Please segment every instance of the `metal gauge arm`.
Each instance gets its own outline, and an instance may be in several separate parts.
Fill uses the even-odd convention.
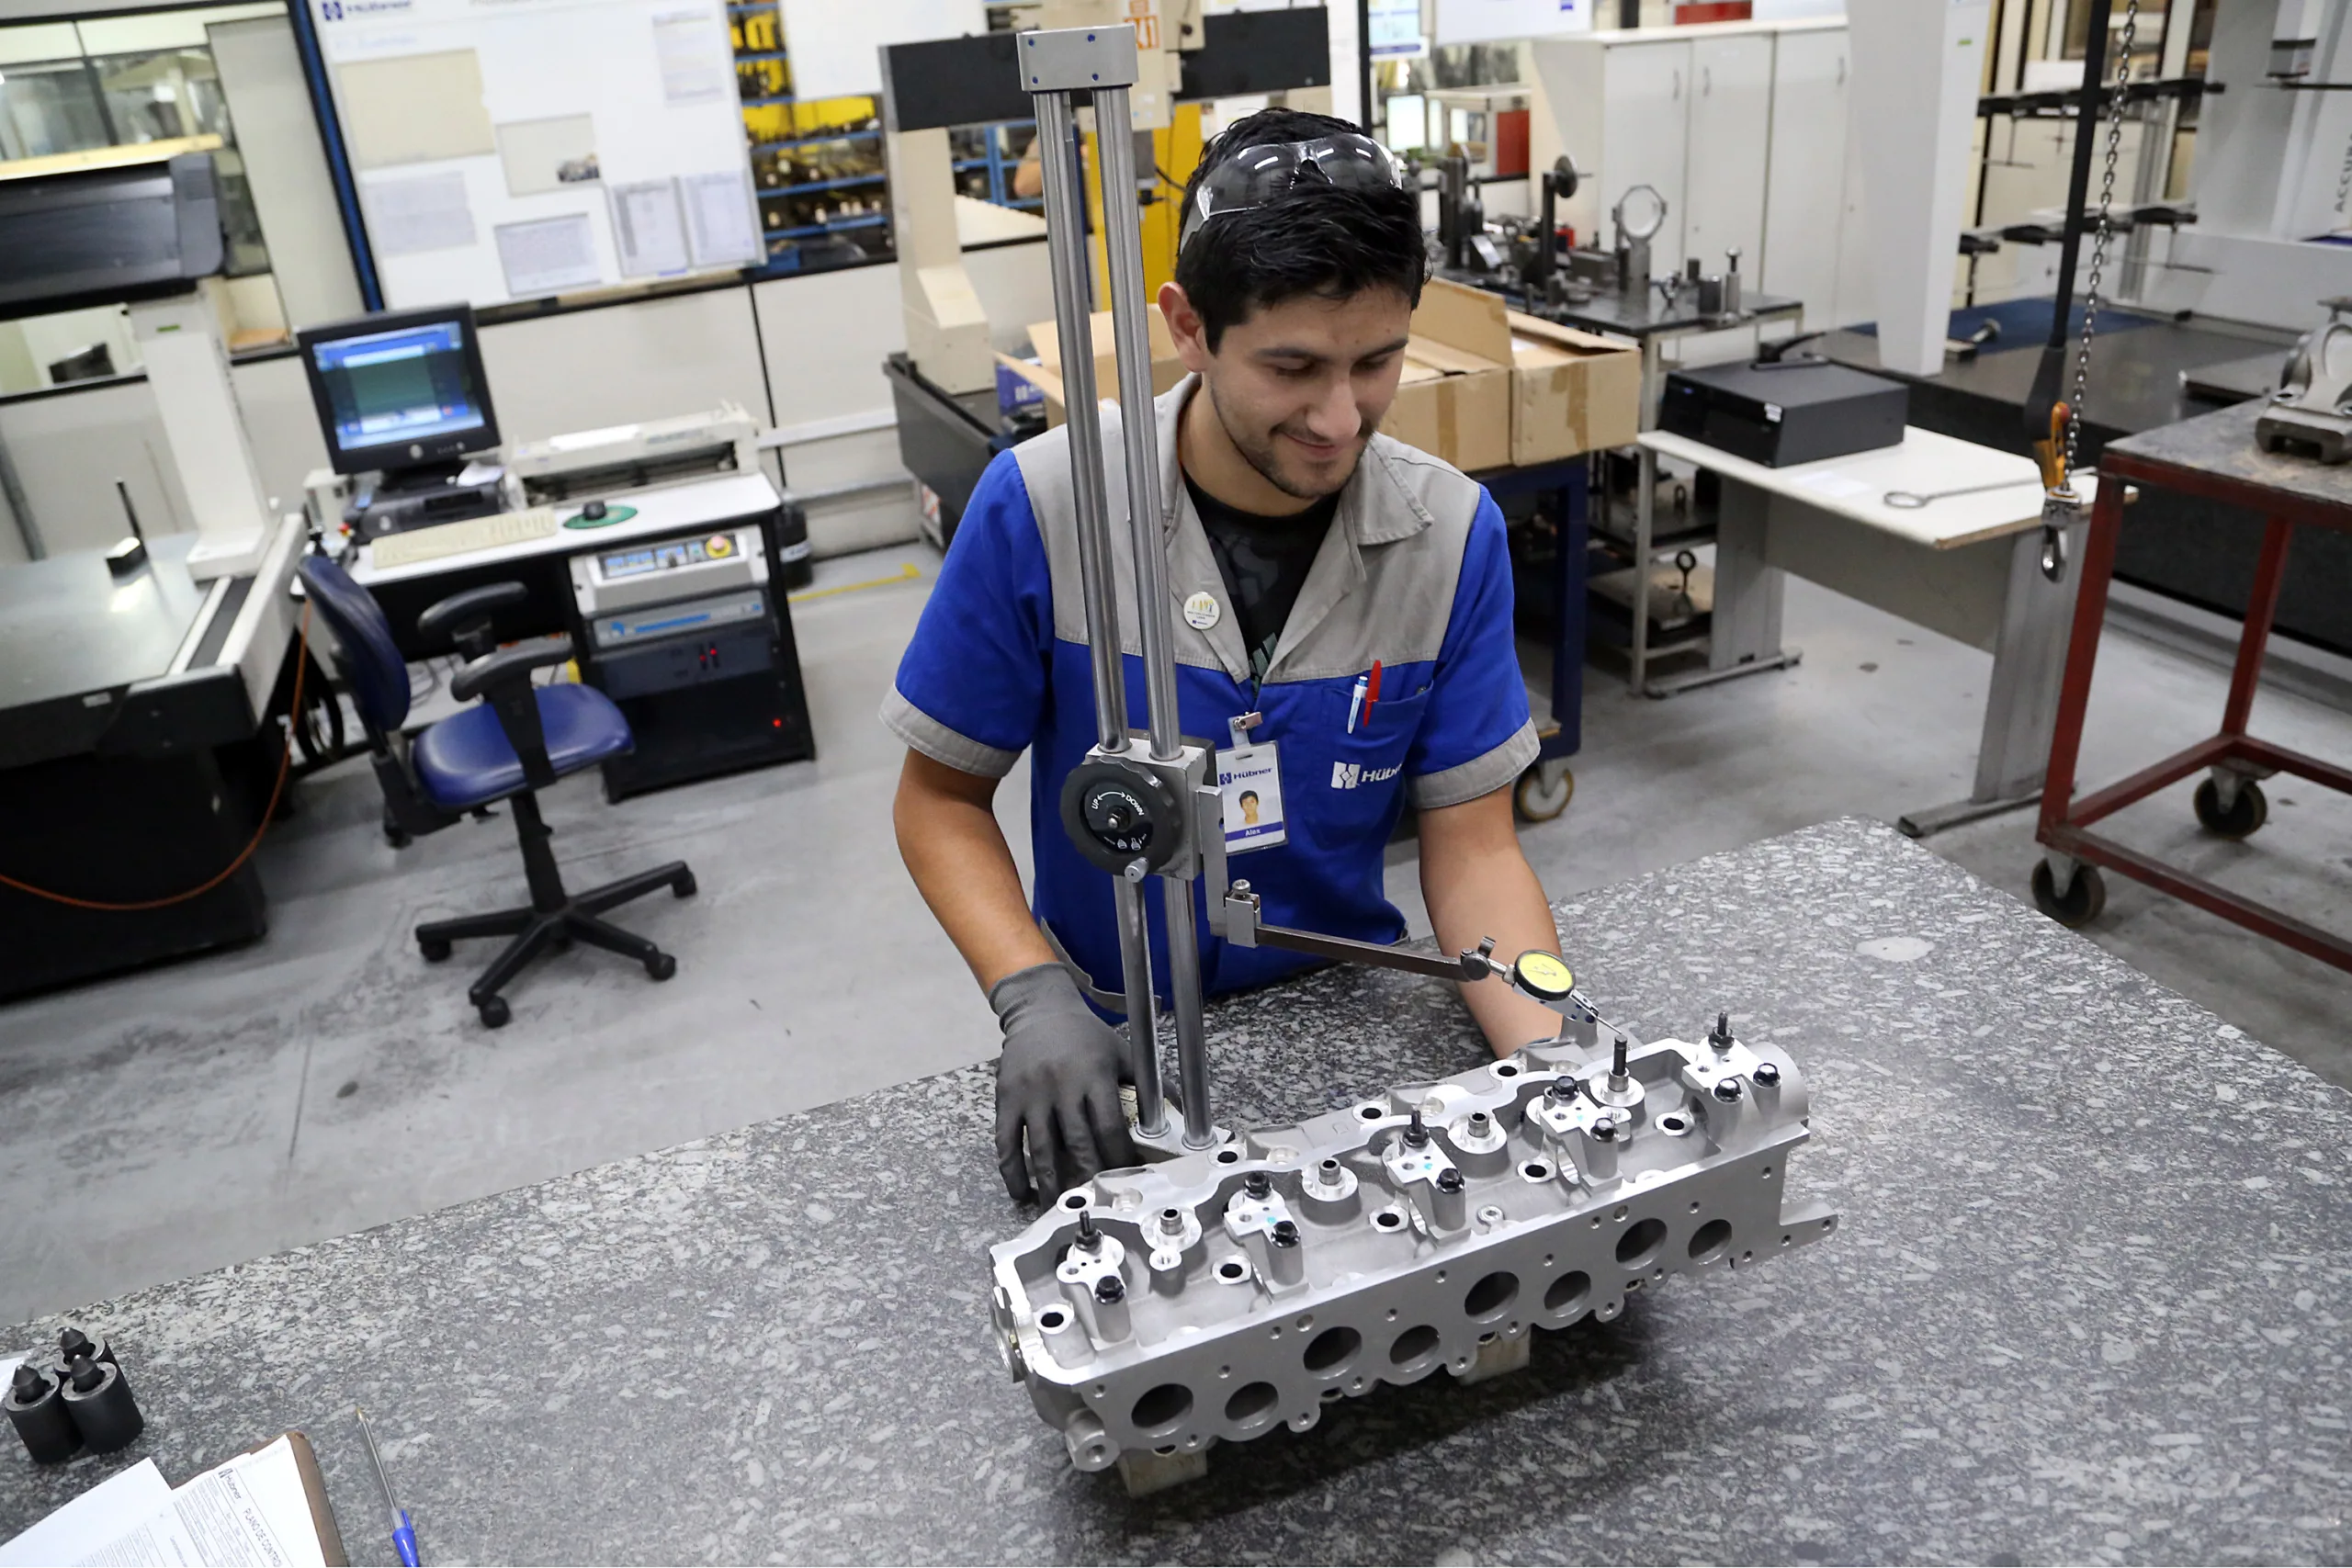
[[[1575,998],[1575,980],[1569,966],[1556,955],[1540,949],[1527,951],[1509,964],[1494,960],[1491,937],[1451,958],[1385,945],[1266,924],[1259,921],[1260,898],[1246,881],[1233,882],[1212,915],[1212,929],[1237,946],[1269,946],[1334,961],[1392,969],[1426,977],[1468,983],[1493,977],[1548,1006],[1557,1006]]]

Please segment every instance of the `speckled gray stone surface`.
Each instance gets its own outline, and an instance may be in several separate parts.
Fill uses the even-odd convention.
[[[963,1071],[126,1297],[79,1316],[118,1344],[152,1422],[130,1454],[48,1472],[0,1459],[0,1534],[151,1451],[175,1481],[288,1425],[311,1433],[356,1562],[390,1562],[349,1410],[367,1404],[429,1561],[2336,1561],[2352,1558],[2352,1099],[1880,825],[1847,820],[1716,856],[1564,904],[1566,949],[1600,1005],[1644,1033],[1692,1035],[1717,1005],[1795,1054],[1815,1084],[1814,1141],[1791,1162],[1792,1195],[1820,1195],[1846,1215],[1837,1238],[1736,1277],[1676,1280],[1611,1324],[1541,1337],[1527,1371],[1467,1390],[1443,1376],[1335,1405],[1317,1429],[1216,1450],[1206,1482],[1131,1501],[1113,1475],[1081,1476],[1001,1368],[984,1309],[985,1247],[1023,1223],[995,1184],[987,1069]],[[1334,971],[1212,1012],[1219,1119],[1290,1116],[1480,1059],[1457,1002],[1409,977]],[[0,1337],[8,1349],[53,1334],[54,1320]]]

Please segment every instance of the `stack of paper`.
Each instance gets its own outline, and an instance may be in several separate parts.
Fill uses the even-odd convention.
[[[324,1557],[291,1442],[283,1437],[257,1452],[234,1458],[174,1489],[150,1458],[84,1494],[0,1548],[0,1568],[45,1564],[93,1568],[324,1568]]]

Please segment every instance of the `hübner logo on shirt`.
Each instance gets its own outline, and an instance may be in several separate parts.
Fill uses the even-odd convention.
[[[1334,761],[1330,786],[1335,789],[1353,789],[1362,784],[1375,784],[1396,777],[1401,771],[1401,763],[1381,768],[1364,768],[1356,762]]]

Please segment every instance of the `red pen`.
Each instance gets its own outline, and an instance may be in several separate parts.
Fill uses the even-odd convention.
[[[1382,664],[1375,659],[1370,669],[1363,708],[1365,720],[1369,722],[1372,708],[1379,699],[1381,688]]]

